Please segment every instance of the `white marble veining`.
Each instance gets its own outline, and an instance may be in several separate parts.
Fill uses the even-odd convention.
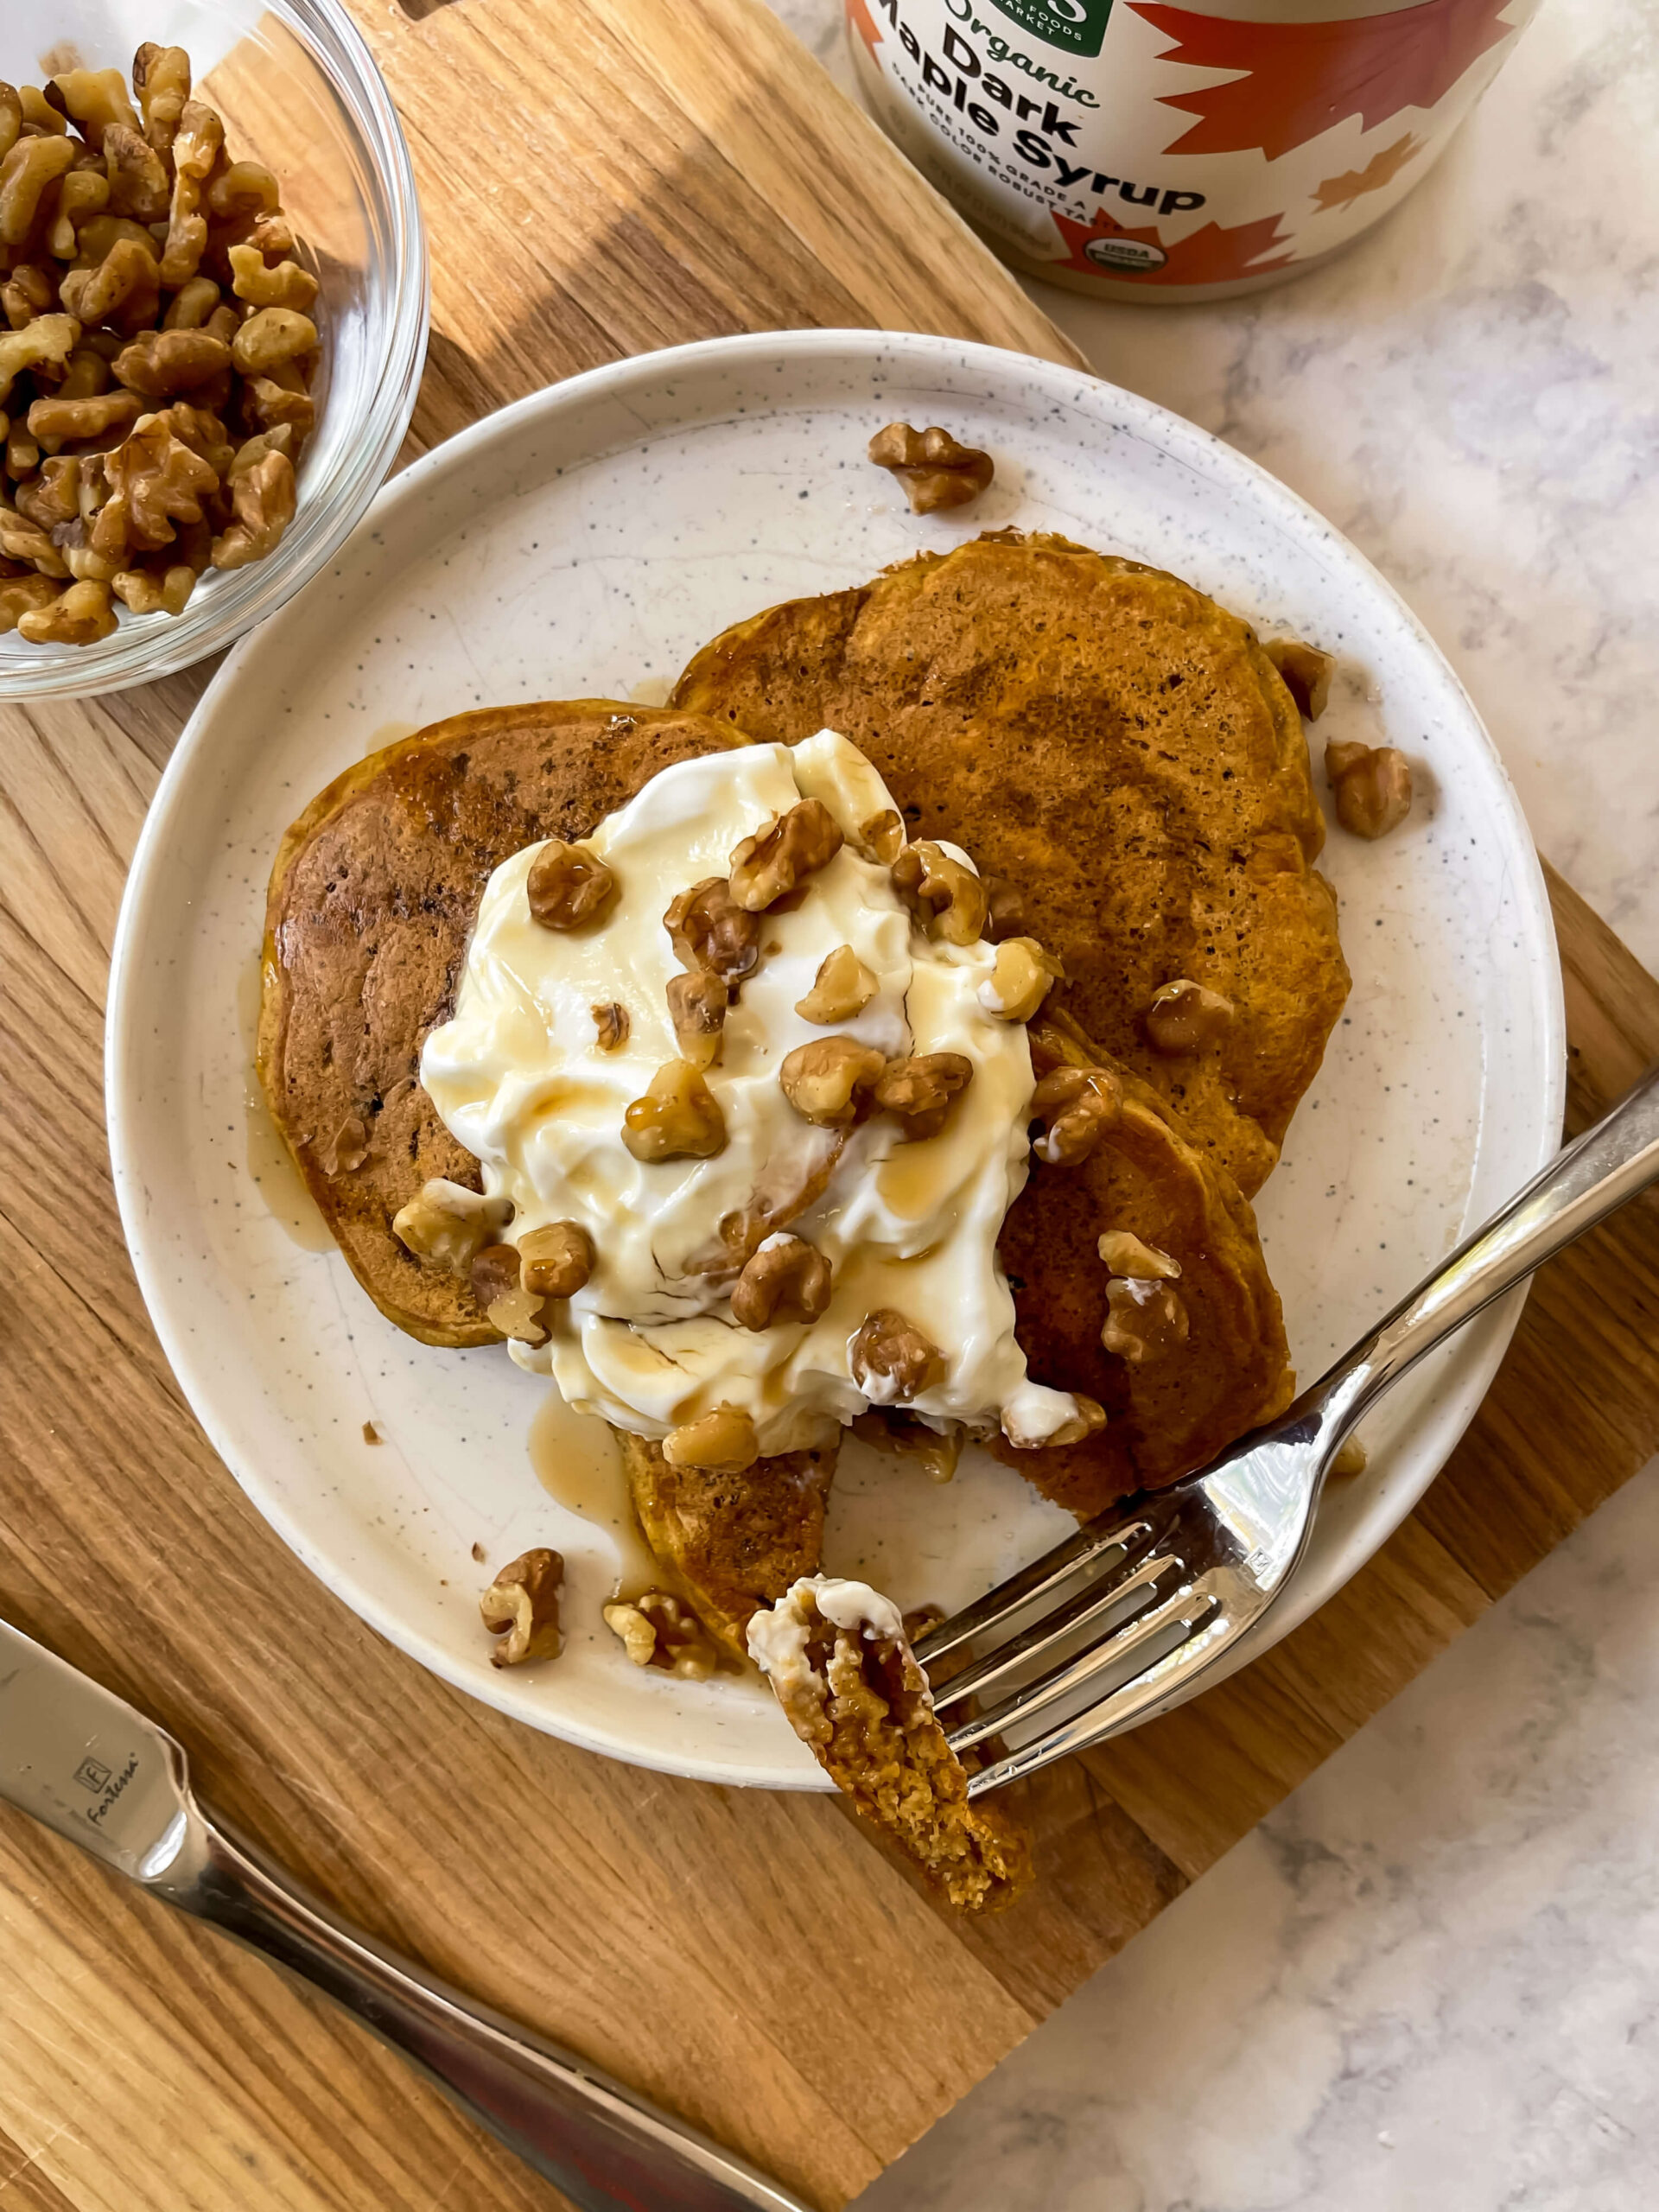
[[[1652,2212],[1659,2185],[1659,1621],[1650,1564],[1659,1546],[1659,1487],[1649,1471],[1610,1503],[1101,1973],[859,2201],[865,2212]]]
[[[1648,1562],[1659,1547],[1659,1478],[1650,1468],[1096,1979],[860,2201],[871,2212],[1638,2212],[1659,2203],[1659,1621]],[[1373,558],[1436,635],[1488,721],[1543,849],[1650,965],[1659,968],[1659,19],[1645,0],[1549,0],[1471,124],[1420,192],[1349,256],[1283,289],[1207,308],[1107,306],[1032,287],[1104,374],[1215,429],[1300,491]],[[838,0],[772,0],[846,86]]]

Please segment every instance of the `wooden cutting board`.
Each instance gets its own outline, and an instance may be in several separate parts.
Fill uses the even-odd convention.
[[[0,1610],[169,1722],[210,1793],[353,1915],[498,2005],[578,2046],[831,2207],[860,2190],[1084,1979],[1357,1728],[1659,1446],[1659,1212],[1640,1205],[1545,1272],[1483,1413],[1420,1510],[1349,1588],[1262,1662],[1180,1713],[1042,1779],[1033,1805],[1046,1876],[1033,1897],[983,1928],[954,1924],[826,1800],[736,1793],[626,1770],[568,1749],[470,1704],[381,1643],[314,1582],[251,1510],[194,1426],[148,1327],[121,1245],[101,1127],[100,1043],[108,955],[124,872],[147,801],[207,671],[103,702],[5,711],[0,764]],[[716,333],[815,323],[940,329],[1071,360],[1067,344],[754,0],[461,0],[435,7],[354,0],[409,129],[434,245],[435,327],[413,441],[428,444],[507,398],[614,356]],[[358,2031],[252,1959],[135,1895],[63,1843],[0,1809],[0,2194],[16,2212],[524,2209],[560,2201]],[[1595,1113],[1659,1052],[1659,988],[1571,892],[1552,884],[1568,987],[1573,1124]]]

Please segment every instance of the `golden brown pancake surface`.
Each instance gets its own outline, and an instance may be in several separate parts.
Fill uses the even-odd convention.
[[[861,588],[777,607],[728,630],[695,657],[676,687],[675,703],[765,741],[795,742],[829,725],[861,747],[887,779],[913,837],[951,838],[1019,893],[1028,928],[1067,965],[1059,1003],[1175,1109],[1186,1133],[1252,1195],[1270,1172],[1293,1111],[1314,1073],[1348,988],[1330,888],[1311,866],[1324,837],[1300,719],[1287,690],[1247,625],[1176,577],[1052,538],[1007,532],[910,561]],[[1220,1041],[1197,1055],[1170,1060],[1151,1050],[1142,1023],[1154,991],[1184,976],[1224,995],[1236,1009]]]
[[[676,1594],[684,1598],[728,1653],[741,1661],[747,1657],[745,1630],[756,1608],[776,1602],[797,1579],[814,1573],[818,1567],[826,1504],[839,1446],[765,1457],[738,1474],[672,1466],[654,1441],[618,1432],[633,1508],[647,1541]]]
[[[269,1109],[356,1278],[388,1318],[426,1343],[461,1346],[499,1340],[463,1277],[420,1263],[392,1234],[393,1216],[432,1176],[480,1188],[477,1163],[447,1131],[417,1080],[420,1052],[428,1032],[449,1016],[482,892],[493,868],[524,846],[551,836],[579,839],[669,764],[740,743],[731,728],[684,713],[589,699],[486,709],[446,719],[365,759],[335,779],[289,829],[273,868],[267,910],[258,1064]],[[368,1156],[354,1169],[340,1165],[338,1137],[360,1125]]]
[[[1135,1491],[1160,1487],[1204,1464],[1238,1435],[1282,1409],[1294,1389],[1280,1302],[1268,1273],[1250,1206],[1215,1160],[1185,1141],[1155,1093],[1064,1020],[1042,1017],[1033,1027],[1034,1058],[1107,1068],[1122,1084],[1122,1108],[1086,1159],[1068,1167],[1033,1160],[1027,1184],[1007,1213],[997,1249],[1014,1295],[1017,1335],[1034,1381],[1094,1398],[1107,1410],[1107,1427],[1077,1445],[1055,1449],[1017,1450],[998,1439],[994,1452],[1055,1502],[1087,1520]],[[1097,1249],[1102,1232],[1124,1230],[1180,1267],[1168,1288],[1180,1300],[1185,1338],[1140,1364],[1102,1347],[1109,1272]]]

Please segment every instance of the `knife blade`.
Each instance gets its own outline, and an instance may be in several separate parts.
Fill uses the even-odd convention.
[[[2,1619],[0,1623],[0,1796],[167,1902],[225,1930],[322,1990],[429,2075],[476,2120],[585,2212],[809,2212],[801,2198],[572,2051],[474,2000],[345,1920],[195,1797],[183,1748],[162,1727]]]

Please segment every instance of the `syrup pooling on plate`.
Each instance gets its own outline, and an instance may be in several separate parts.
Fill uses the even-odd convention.
[[[922,1417],[1047,1436],[1077,1414],[1073,1399],[1029,1382],[995,1246],[1027,1173],[1027,1123],[1033,1080],[1024,1027],[991,1014],[979,997],[995,967],[995,947],[926,935],[862,831],[892,801],[863,755],[828,730],[795,748],[762,745],[683,760],[663,771],[583,843],[615,876],[614,898],[591,922],[574,929],[544,928],[531,915],[528,881],[543,847],[528,848],[498,868],[485,892],[452,1019],[427,1039],[421,1079],[449,1130],[481,1163],[486,1192],[512,1200],[513,1242],[558,1221],[579,1223],[594,1246],[591,1278],[570,1298],[548,1306],[546,1344],[512,1345],[519,1363],[552,1375],[568,1402],[657,1440],[725,1406],[747,1413],[766,1454],[816,1444],[881,1395],[880,1377],[855,1381],[852,1341],[871,1315],[894,1311],[916,1325],[942,1356],[942,1371],[906,1402]],[[734,849],[806,799],[827,805],[846,840],[804,882],[804,895],[760,912],[755,966],[741,977],[707,1083],[719,1108],[724,1141],[705,1155],[641,1160],[623,1144],[624,1115],[682,1048],[669,1014],[668,986],[686,972],[663,919],[671,900],[702,880],[728,876]],[[867,1049],[877,1066],[907,1056],[957,1053],[972,1070],[937,1134],[915,1140],[895,1114],[878,1111],[838,1124],[813,1122],[791,1104],[779,1077],[790,1052],[834,1034]],[[734,1265],[721,1227],[754,1208],[758,1196],[830,1265],[834,1287],[817,1319],[745,1328],[731,1313]],[[829,1027],[799,1013],[830,954],[848,946],[874,988]],[[601,1050],[593,1008],[619,1003],[627,1011],[626,1035]]]

